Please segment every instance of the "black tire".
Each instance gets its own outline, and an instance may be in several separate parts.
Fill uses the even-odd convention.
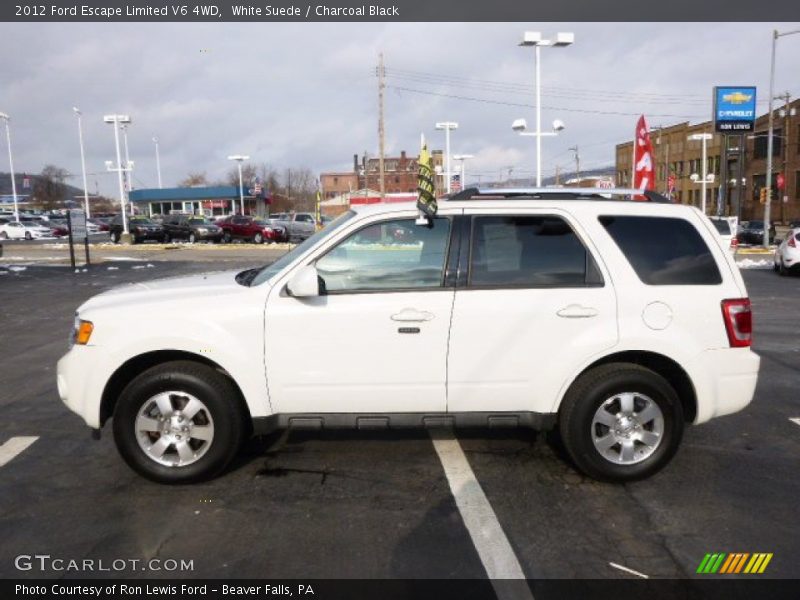
[[[111,236],[111,241],[117,245],[120,241],[120,233],[118,232],[112,232],[110,238]]]
[[[4,231],[2,232],[0,232],[0,239],[6,240],[7,238],[8,240],[8,234]]]
[[[196,238],[196,234],[193,232],[189,234],[188,241],[190,243],[194,243],[197,241]]]
[[[222,238],[223,243],[231,243],[232,241],[232,237],[230,232],[226,231],[223,234],[223,240]]]
[[[256,233],[253,237],[253,243],[258,244],[262,244],[264,241],[263,235],[260,233]]]
[[[209,479],[221,473],[239,451],[249,432],[248,425],[236,388],[229,379],[208,366],[188,361],[174,361],[152,367],[138,376],[126,386],[119,398],[114,410],[113,425],[114,438],[119,452],[128,465],[139,474],[153,481],[168,484],[190,483]],[[213,436],[205,453],[196,461],[184,466],[166,466],[155,461],[140,446],[135,425],[139,412],[150,398],[165,391],[175,391],[190,394],[202,402],[213,421]]]
[[[29,232],[25,232],[24,236],[26,241],[27,239],[28,241],[32,240],[32,234]]]
[[[784,276],[784,277],[788,275],[788,271],[786,268],[782,258],[781,258],[779,263],[778,272],[780,276]]]
[[[642,479],[654,474],[669,462],[679,447],[683,432],[684,420],[681,402],[672,386],[660,375],[646,368],[631,363],[612,363],[594,368],[580,376],[569,389],[561,405],[559,421],[559,430],[568,453],[580,471],[593,478],[601,481],[620,482]],[[595,447],[593,440],[593,420],[596,412],[605,401],[623,392],[632,392],[645,395],[658,405],[663,418],[663,431],[660,440],[648,458],[632,464],[618,464],[604,457]]]

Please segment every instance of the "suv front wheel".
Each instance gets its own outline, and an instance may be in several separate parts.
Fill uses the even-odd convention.
[[[174,361],[150,368],[135,378],[122,392],[115,408],[113,420],[114,437],[118,450],[130,467],[143,476],[161,483],[188,483],[210,478],[221,472],[233,458],[245,439],[247,428],[245,419],[237,401],[237,392],[230,380],[210,367],[188,361]]]
[[[680,401],[674,389],[663,377],[651,370],[635,364],[613,363],[594,368],[580,376],[565,396],[560,413],[560,433],[567,451],[579,469],[587,475],[600,480],[621,482],[645,478],[663,468],[673,457],[681,441],[683,430],[683,413]]]

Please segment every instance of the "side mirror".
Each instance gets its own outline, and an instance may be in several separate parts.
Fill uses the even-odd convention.
[[[319,280],[317,270],[314,265],[308,265],[298,271],[287,284],[287,292],[290,296],[299,298],[312,297],[320,296],[320,291]]]

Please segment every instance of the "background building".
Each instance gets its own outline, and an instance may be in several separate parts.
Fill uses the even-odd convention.
[[[723,194],[722,214],[731,215],[739,214],[739,194],[741,193],[741,218],[745,220],[763,218],[763,206],[759,201],[759,195],[766,182],[766,166],[768,114],[757,118],[753,132],[745,135],[744,145],[740,147],[739,136],[729,136],[726,162],[722,134],[714,134],[712,121],[691,125],[687,122],[663,127],[652,127],[650,132],[655,155],[656,177],[656,190],[666,194],[670,174],[674,177],[673,200],[683,203],[701,206],[701,184],[692,182],[690,178],[693,173],[702,176],[702,141],[688,141],[689,136],[696,133],[712,133],[715,137],[707,142],[708,172],[714,174],[715,182],[707,186],[706,206],[708,214],[717,214],[720,186]],[[800,219],[800,98],[775,109],[773,153],[773,199],[771,215],[775,221],[784,222]],[[616,145],[616,184],[627,188],[631,183],[633,141]],[[743,185],[737,177],[740,160],[742,161]],[[778,174],[783,174],[784,189],[778,189]]]

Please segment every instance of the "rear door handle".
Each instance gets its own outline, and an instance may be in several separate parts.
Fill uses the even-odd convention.
[[[564,318],[590,318],[598,315],[598,310],[592,307],[586,307],[576,304],[571,304],[557,311],[557,316]]]
[[[398,313],[391,315],[391,320],[402,322],[420,322],[429,321],[434,318],[434,314],[428,312],[410,308],[405,308]]]

